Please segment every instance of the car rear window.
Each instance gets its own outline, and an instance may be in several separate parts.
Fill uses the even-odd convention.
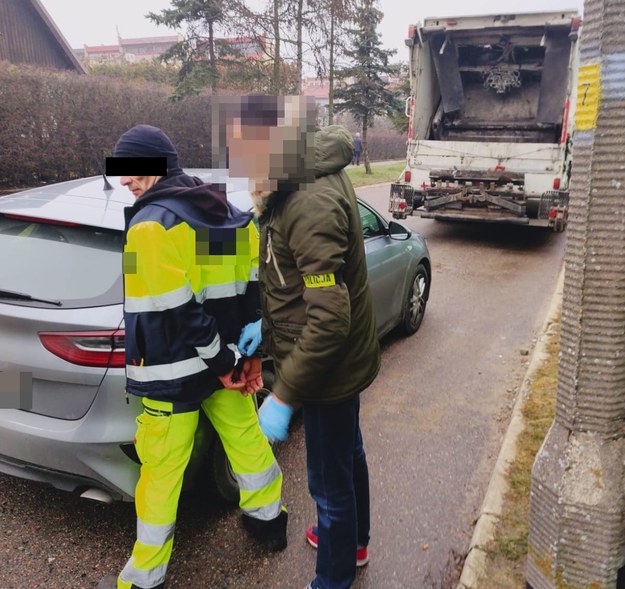
[[[121,271],[122,233],[114,230],[44,221],[5,214],[0,216],[0,250],[2,254],[2,271],[0,275],[0,289],[23,293],[33,297],[61,301],[64,308],[105,305],[119,303],[123,301],[123,291]],[[0,302],[48,307],[45,303],[20,301],[1,297]]]

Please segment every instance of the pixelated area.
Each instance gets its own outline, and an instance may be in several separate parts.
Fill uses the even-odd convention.
[[[106,157],[105,172],[107,176],[167,176],[167,157]]]
[[[213,105],[218,111],[218,117],[213,112],[213,157],[224,167],[228,167],[231,176],[249,178],[251,191],[297,190],[314,181],[314,135],[318,115],[315,103],[308,97],[288,96],[250,95],[239,98],[222,97]]]
[[[32,396],[33,392],[32,373],[28,372],[4,371],[0,373],[0,409],[13,409],[32,410]]]
[[[237,265],[245,262],[251,255],[250,250],[249,233],[247,228],[204,228],[196,230],[196,265]]]
[[[124,252],[122,256],[122,265],[123,273],[127,275],[133,274],[137,273],[137,252]]]

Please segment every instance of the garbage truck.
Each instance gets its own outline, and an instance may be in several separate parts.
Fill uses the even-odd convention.
[[[450,18],[427,18],[420,24],[410,26],[406,41],[409,51],[410,96],[406,100],[406,114],[409,118],[406,165],[399,179],[390,186],[389,211],[394,218],[404,219],[411,214],[438,220],[471,221],[544,226],[560,232],[567,226],[573,121],[577,93],[578,39],[581,29],[581,17],[572,10]]]

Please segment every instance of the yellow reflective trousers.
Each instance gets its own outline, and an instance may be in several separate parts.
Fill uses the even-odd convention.
[[[137,517],[137,538],[130,558],[118,578],[118,589],[130,589],[133,585],[144,588],[155,587],[164,581],[172,550],[177,509],[185,469],[190,458],[199,417],[199,411],[172,413],[172,403],[143,398],[144,412],[137,418],[136,449],[142,465],[135,493],[135,502]],[[275,459],[270,445],[260,429],[253,398],[231,390],[222,389],[216,391],[202,403],[202,408],[220,437],[240,488],[240,507],[247,515],[262,520],[272,520],[281,513],[282,473]]]

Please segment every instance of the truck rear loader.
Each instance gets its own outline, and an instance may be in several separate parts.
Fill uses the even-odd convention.
[[[568,212],[568,186],[571,173],[571,137],[576,96],[577,43],[581,20],[578,14],[566,11],[449,18],[426,18],[422,24],[410,26],[406,44],[410,52],[409,69],[411,94],[406,101],[406,113],[409,117],[406,167],[399,180],[391,185],[389,209],[394,218],[405,219],[409,214],[440,220],[473,221],[538,225],[561,231],[566,227]]]

